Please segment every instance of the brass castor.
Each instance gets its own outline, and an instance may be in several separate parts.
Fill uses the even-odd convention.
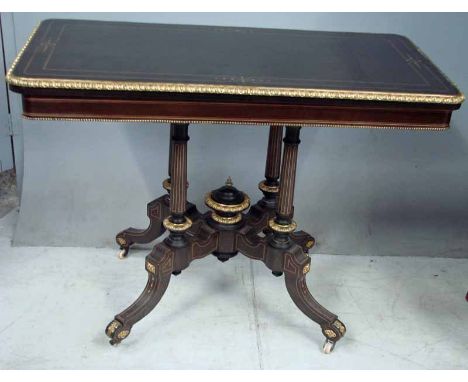
[[[118,345],[118,344],[130,334],[130,328],[124,328],[122,324],[118,321],[114,320],[110,322],[106,328],[105,332],[106,334],[110,339],[109,343],[114,346]]]

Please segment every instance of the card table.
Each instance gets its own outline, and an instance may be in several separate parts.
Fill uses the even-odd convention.
[[[293,218],[295,177],[301,127],[369,128],[382,129],[443,130],[448,128],[452,112],[461,106],[464,96],[434,64],[407,38],[396,34],[352,33],[228,27],[50,19],[42,22],[33,32],[6,75],[10,89],[21,94],[24,118],[93,121],[131,121],[169,124],[168,178],[163,181],[164,194],[147,205],[147,212],[150,223],[146,229],[128,228],[118,233],[116,238],[121,258],[126,257],[132,244],[152,242],[168,230],[169,235],[155,246],[144,262],[149,280],[140,296],[126,309],[114,317],[105,330],[111,344],[117,344],[127,337],[135,324],[152,311],[165,293],[172,275],[178,275],[193,261],[213,254],[223,263],[239,253],[264,263],[276,277],[284,277],[286,288],[292,300],[304,314],[319,325],[325,338],[324,351],[328,354],[346,333],[346,327],[335,314],[327,310],[314,299],[305,281],[311,262],[309,252],[316,242],[309,233],[299,230]],[[204,202],[210,211],[202,214],[187,198],[187,150],[189,125],[194,123],[235,124],[270,126],[264,179],[257,185],[264,196],[253,205],[249,196],[236,188],[230,178],[220,188],[207,192]]]

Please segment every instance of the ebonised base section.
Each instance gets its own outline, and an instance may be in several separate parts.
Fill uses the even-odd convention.
[[[117,234],[116,240],[120,247],[120,257],[125,257],[133,243],[147,243],[159,238],[166,230],[170,233],[163,241],[155,245],[145,261],[145,268],[148,274],[148,281],[142,293],[127,309],[116,315],[106,328],[105,332],[113,345],[118,344],[129,335],[133,325],[150,313],[164,295],[172,275],[179,275],[193,260],[200,259],[212,254],[223,262],[240,253],[254,260],[261,260],[277,278],[284,275],[287,291],[298,308],[313,321],[319,324],[325,337],[324,352],[330,353],[338,340],[344,336],[346,329],[343,323],[314,299],[306,284],[306,276],[310,269],[309,249],[315,244],[314,237],[303,231],[296,231],[297,224],[292,220],[294,210],[293,203],[295,177],[300,128],[287,126],[282,159],[281,153],[283,126],[271,126],[269,138],[264,180],[258,186],[265,196],[250,208],[250,198],[233,186],[232,181],[229,177],[224,186],[210,192],[205,197],[205,204],[212,210],[201,215],[194,204],[186,202],[187,188],[187,125],[172,125],[169,155],[169,178],[162,183],[168,193],[149,203],[147,210],[150,223],[147,229],[141,230],[129,228]]]
[[[344,335],[346,330],[344,324],[333,314],[320,305],[309,292],[306,282],[306,276],[310,268],[310,258],[307,251],[314,246],[314,237],[303,231],[297,231],[290,234],[291,242],[287,248],[275,248],[271,243],[274,235],[268,227],[268,222],[276,212],[266,206],[262,199],[245,214],[241,213],[241,220],[235,224],[226,224],[216,221],[219,211],[214,211],[201,215],[193,204],[187,202],[187,211],[193,223],[186,233],[186,241],[184,246],[175,246],[167,239],[156,245],[152,251],[146,258],[145,268],[148,273],[148,282],[140,297],[128,308],[116,316],[106,329],[111,344],[118,344],[129,335],[133,325],[149,313],[159,302],[168,286],[171,276],[180,274],[192,261],[213,254],[221,261],[225,261],[239,252],[252,259],[263,261],[275,276],[284,276],[287,289],[293,301],[304,314],[320,325],[326,338],[324,350],[327,354],[332,350],[336,342]],[[130,228],[119,233],[116,239],[126,256],[131,245],[135,243],[146,243],[154,240],[166,231],[162,223],[169,215],[169,195],[164,195],[148,204],[149,227],[145,230],[138,230]]]

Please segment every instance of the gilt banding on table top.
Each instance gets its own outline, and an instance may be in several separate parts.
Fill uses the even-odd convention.
[[[34,32],[8,72],[7,79],[12,89],[23,94],[24,115],[31,118],[172,121],[181,123],[200,122],[342,126],[347,127],[448,128],[451,113],[463,102],[464,96],[430,60],[406,37],[390,34],[334,32],[207,26],[156,24],[52,19],[43,21]]]

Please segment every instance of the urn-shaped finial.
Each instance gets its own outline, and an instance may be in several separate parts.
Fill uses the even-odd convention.
[[[242,216],[241,212],[248,208],[250,204],[250,199],[246,194],[240,191],[235,186],[234,188],[232,180],[229,176],[228,178],[223,186],[207,194],[205,200],[206,205],[213,210],[212,216],[211,217],[215,222],[228,225],[237,224],[242,220]]]

